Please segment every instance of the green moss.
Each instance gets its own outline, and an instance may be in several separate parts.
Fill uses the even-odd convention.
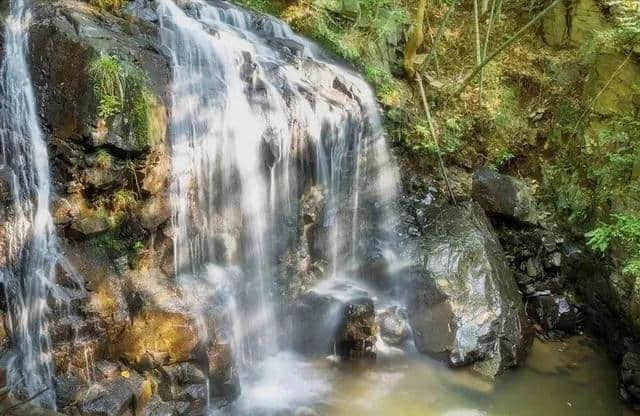
[[[119,12],[127,2],[127,0],[90,0],[89,2],[93,5],[97,7],[102,10],[104,10],[112,13]]]
[[[136,66],[113,56],[101,55],[90,62],[87,69],[88,75],[92,82],[94,93],[97,99],[96,114],[99,118],[108,119],[121,113],[124,117],[125,124],[123,133],[128,136],[136,149],[141,150],[152,144],[151,109],[155,102],[149,84],[149,79],[146,73]]]

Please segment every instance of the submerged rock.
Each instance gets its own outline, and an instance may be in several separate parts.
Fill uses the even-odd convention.
[[[527,223],[538,224],[538,214],[536,208],[536,201],[527,185],[523,182],[511,176],[500,174],[493,170],[486,168],[479,168],[473,173],[472,192],[472,196],[488,214],[497,214],[506,216]]]
[[[532,339],[521,298],[512,273],[508,268],[502,249],[482,209],[475,202],[458,207],[449,206],[431,209],[423,229],[415,263],[407,275],[407,299],[409,318],[417,349],[426,354],[446,359],[454,366],[473,364],[476,369],[486,375],[493,376],[508,368],[521,364],[526,356]]]

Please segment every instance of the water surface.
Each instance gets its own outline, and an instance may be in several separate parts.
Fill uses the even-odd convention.
[[[495,416],[517,415],[522,416],[564,416],[577,415],[604,416],[631,415],[631,411],[625,410],[617,395],[617,381],[615,369],[603,350],[593,341],[584,337],[574,337],[561,342],[543,342],[536,340],[529,358],[525,366],[502,375],[495,382],[477,375],[468,369],[454,370],[443,364],[413,352],[386,350],[376,364],[365,368],[337,363],[332,359],[309,361],[290,353],[283,352],[265,361],[243,380],[243,393],[238,403],[223,413],[229,414],[274,415],[309,415],[313,414],[333,416],[366,415],[474,416],[478,415]]]

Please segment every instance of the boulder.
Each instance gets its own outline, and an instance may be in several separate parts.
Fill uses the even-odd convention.
[[[337,351],[340,357],[347,359],[376,359],[376,344],[378,328],[375,319],[375,312],[373,300],[367,297],[362,298],[354,299],[345,304],[343,309],[342,320],[338,328],[336,335],[336,341]]]
[[[84,236],[93,236],[106,231],[110,229],[111,225],[108,218],[100,213],[89,210],[84,210],[71,222],[71,228],[77,232]]]
[[[152,231],[156,230],[159,226],[167,221],[171,215],[171,209],[170,211],[168,196],[153,196],[145,200],[140,210],[140,220],[143,227],[148,230]]]
[[[550,331],[554,330],[566,332],[571,332],[575,331],[578,323],[579,312],[577,308],[570,303],[565,297],[554,295],[546,295],[544,296],[537,296],[529,300],[528,307],[529,314],[535,318],[542,326],[546,331]]]
[[[410,328],[407,319],[406,311],[398,307],[392,307],[383,311],[377,315],[376,319],[380,332],[381,338],[386,344],[396,346],[402,345],[410,336]]]
[[[345,358],[375,358],[375,342],[378,329],[375,319],[375,312],[373,302],[368,293],[352,282],[335,279],[328,279],[319,283],[312,289],[300,297],[293,308],[294,320],[294,348],[300,352],[310,354],[326,354],[334,352]]]
[[[211,397],[218,401],[218,405],[222,406],[235,399],[240,395],[240,386],[239,375],[235,363],[232,350],[229,344],[216,343],[209,346],[207,352],[208,372]]]
[[[471,364],[484,375],[493,376],[508,368],[522,364],[531,345],[532,335],[519,292],[512,273],[507,266],[505,256],[486,216],[478,204],[472,202],[459,206],[431,207],[422,231],[423,236],[417,243],[416,252],[409,255],[408,259],[414,259],[412,266],[405,271],[408,312],[416,346],[420,352],[439,358],[448,360],[451,365],[456,366]]]
[[[112,345],[108,346],[111,357],[121,359],[133,366],[139,368],[154,367],[160,364],[170,364],[189,360],[194,358],[194,353],[199,341],[197,326],[194,318],[185,313],[168,310],[152,306],[147,306],[132,318],[131,324],[126,326],[124,332],[116,339]]]
[[[122,372],[125,376],[121,375],[113,379],[92,385],[84,394],[77,407],[82,415],[91,416],[117,416],[130,414],[136,410],[142,408],[142,396],[144,396],[145,384],[144,378],[134,373],[126,372]]]
[[[619,370],[620,390],[620,394],[623,399],[634,406],[640,406],[640,353],[629,351],[623,355]]]
[[[472,190],[472,197],[489,215],[503,215],[525,223],[538,224],[538,214],[536,208],[536,202],[528,186],[523,182],[511,176],[500,174],[493,170],[486,168],[479,168],[473,173]]]

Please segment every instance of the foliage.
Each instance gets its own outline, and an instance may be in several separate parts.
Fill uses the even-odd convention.
[[[112,212],[115,214],[126,213],[132,210],[137,204],[135,195],[132,191],[125,189],[119,189],[113,194],[111,202]]]
[[[584,235],[588,238],[588,245],[595,250],[605,252],[613,242],[617,243],[621,249],[628,253],[628,257],[623,266],[623,272],[631,275],[636,278],[640,278],[640,216],[636,215],[616,214],[612,216],[610,224],[603,224]]]
[[[257,11],[264,13],[272,14],[276,15],[281,10],[282,6],[279,1],[267,0],[236,0],[237,3],[244,6]]]
[[[640,22],[636,24],[625,26],[616,26],[610,29],[598,31],[595,32],[593,37],[583,46],[581,51],[583,58],[586,63],[593,64],[598,56],[602,54],[628,51],[632,49],[640,43]]]
[[[136,147],[141,149],[150,144],[152,135],[151,128],[151,109],[154,104],[154,98],[149,86],[149,80],[147,74],[135,65],[121,60],[114,56],[102,55],[97,57],[88,64],[87,72],[92,82],[95,95],[98,102],[97,109],[97,115],[106,120],[121,113],[124,117],[126,122],[125,131],[134,141]]]
[[[376,89],[379,98],[387,105],[397,105],[402,94],[398,92],[399,83],[392,74],[395,58],[394,45],[398,43],[403,36],[409,20],[407,7],[402,0],[314,0],[312,5],[304,3],[290,6],[282,10],[280,15],[296,29],[318,41],[328,50],[360,67],[365,73],[366,78]]]
[[[120,11],[127,1],[128,0],[90,0],[90,3],[99,8],[113,13]]]
[[[103,169],[106,169],[110,167],[112,163],[112,157],[109,152],[104,149],[99,149],[96,153],[95,160],[96,166]]]

